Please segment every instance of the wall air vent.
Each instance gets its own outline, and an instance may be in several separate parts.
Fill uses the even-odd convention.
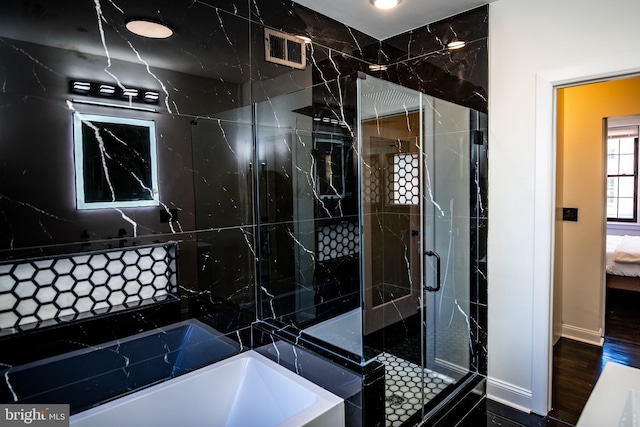
[[[264,32],[265,36],[265,61],[288,66],[298,69],[306,69],[306,51],[304,41],[297,37],[265,28]]]

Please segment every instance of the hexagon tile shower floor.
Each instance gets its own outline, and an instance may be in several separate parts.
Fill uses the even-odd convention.
[[[434,396],[454,381],[452,379],[424,368],[425,379],[423,386],[422,381],[423,368],[396,356],[383,352],[375,358],[385,365],[385,397],[386,427],[398,427],[411,416],[422,409],[424,404],[421,396],[423,392],[424,402],[430,401]]]

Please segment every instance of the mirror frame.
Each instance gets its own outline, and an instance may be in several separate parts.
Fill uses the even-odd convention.
[[[73,117],[73,131],[75,163],[75,178],[76,208],[79,210],[87,210],[109,208],[143,207],[150,206],[159,206],[159,200],[156,135],[155,122],[150,120],[146,120],[90,114],[83,114],[78,112],[74,112]],[[151,185],[149,189],[151,193],[151,199],[137,200],[115,200],[107,202],[88,202],[85,198],[85,189],[83,137],[83,125],[88,123],[94,124],[98,123],[127,125],[147,128],[149,132],[149,158],[151,173]]]

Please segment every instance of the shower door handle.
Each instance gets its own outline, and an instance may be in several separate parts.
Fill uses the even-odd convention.
[[[441,286],[441,277],[440,268],[441,262],[439,254],[433,251],[427,251],[423,254],[426,256],[432,256],[436,258],[436,286],[434,287],[423,285],[423,289],[430,292],[436,292],[440,290]]]

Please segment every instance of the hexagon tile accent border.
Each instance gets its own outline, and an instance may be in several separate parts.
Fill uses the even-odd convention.
[[[0,264],[0,334],[7,329],[27,329],[51,323],[73,320],[140,305],[145,300],[162,300],[171,295],[177,296],[177,242],[67,255],[49,258],[29,259]]]
[[[337,259],[346,256],[355,254],[359,252],[359,237],[357,233],[358,224],[355,222],[342,222],[337,224],[325,225],[316,230],[317,246],[317,258],[319,262]]]

